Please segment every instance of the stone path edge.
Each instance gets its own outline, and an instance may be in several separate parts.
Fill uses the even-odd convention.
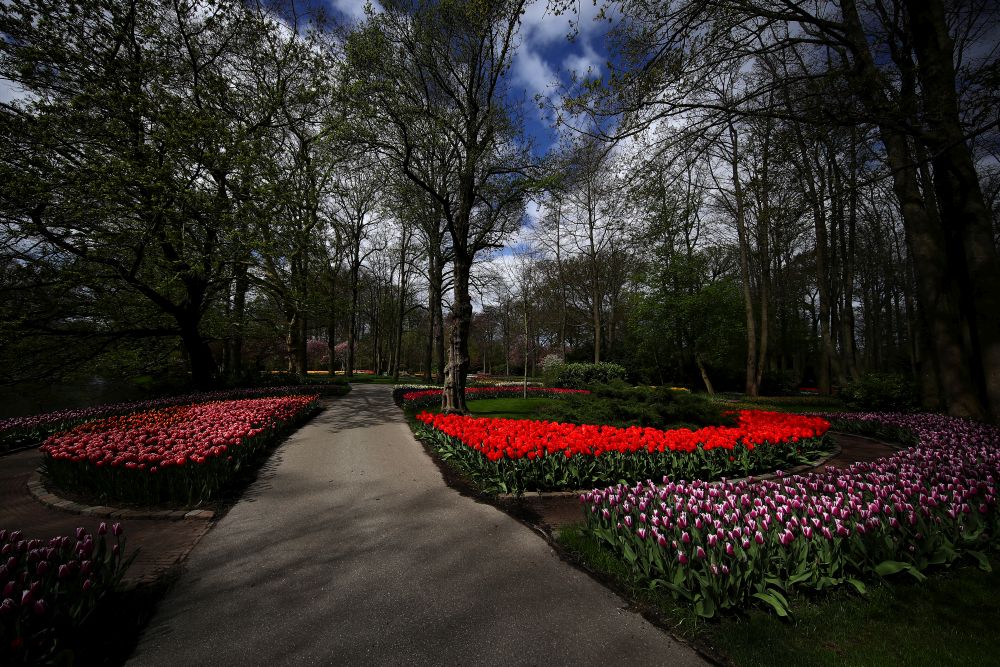
[[[62,498],[49,490],[45,485],[43,477],[37,469],[27,481],[27,487],[30,494],[37,501],[53,509],[81,515],[113,519],[155,519],[178,520],[189,519],[210,520],[214,518],[214,512],[210,510],[152,510],[117,508],[105,505],[86,505]]]

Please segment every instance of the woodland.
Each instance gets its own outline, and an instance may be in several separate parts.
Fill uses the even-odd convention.
[[[463,413],[470,376],[539,376],[546,360],[620,363],[631,382],[760,395],[812,390],[826,395],[874,378],[908,385],[921,407],[984,420],[1000,418],[1000,64],[1000,10],[991,0],[610,0],[598,3],[609,57],[600,71],[576,72],[543,96],[529,97],[513,83],[511,66],[524,26],[527,0],[382,0],[358,23],[345,23],[307,3],[224,0],[9,0],[0,6],[0,76],[9,91],[0,102],[0,380],[12,385],[90,374],[191,384],[196,389],[259,383],[275,371],[303,378],[363,372],[443,383],[446,409]],[[576,0],[549,0],[548,13],[566,20],[568,40],[584,14]],[[544,147],[527,130],[537,112],[547,117],[559,139]]]

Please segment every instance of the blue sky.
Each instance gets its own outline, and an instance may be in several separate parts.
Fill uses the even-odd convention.
[[[607,75],[605,37],[610,25],[606,19],[595,20],[599,8],[594,5],[593,0],[577,0],[577,12],[569,15],[557,16],[548,11],[546,0],[534,0],[528,6],[522,21],[519,46],[515,56],[510,76],[511,94],[525,101],[526,130],[533,140],[536,153],[543,153],[558,138],[551,126],[552,119],[534,103],[535,95],[557,98],[559,82],[568,82],[573,71],[583,76],[588,71],[601,75]],[[325,0],[335,16],[347,21],[364,19],[365,0]],[[572,41],[567,38],[573,27],[571,21],[576,24],[577,34]]]

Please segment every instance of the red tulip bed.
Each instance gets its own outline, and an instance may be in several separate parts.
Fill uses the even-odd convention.
[[[694,430],[683,428],[669,430],[641,427],[620,428],[606,425],[581,425],[540,421],[484,418],[423,412],[417,415],[419,435],[432,444],[441,457],[456,464],[486,492],[520,493],[526,490],[582,489],[590,486],[676,474],[690,478],[717,479],[725,475],[745,475],[757,471],[769,471],[813,460],[827,448],[822,439],[830,424],[823,418],[752,410],[740,410],[736,426],[710,426]]]
[[[42,540],[24,538],[20,531],[0,530],[0,664],[48,664],[64,647],[61,642],[79,630],[103,598],[117,586],[131,559],[123,559],[124,539],[120,526],[115,524],[109,529],[103,522],[98,529],[96,538],[82,528],[77,529],[75,536],[65,536]]]
[[[690,603],[698,614],[709,617],[721,610],[766,603],[782,616],[789,612],[788,591],[821,590],[846,584],[864,591],[863,578],[906,572],[921,580],[925,570],[964,558],[989,569],[987,553],[1000,547],[1000,514],[996,495],[1000,474],[1000,428],[938,415],[865,414],[836,415],[844,423],[853,422],[855,432],[905,432],[918,444],[876,461],[857,463],[845,470],[834,469],[770,480],[748,480],[713,484],[679,478],[623,484],[582,494],[588,532],[632,567],[636,575]]]
[[[441,387],[425,388],[403,386],[394,389],[394,400],[405,409],[414,409],[435,406],[441,403],[442,391]],[[466,400],[496,399],[501,398],[519,398],[524,396],[523,385],[513,386],[467,387],[465,391]],[[588,390],[535,387],[528,386],[527,391],[528,398],[558,398],[573,394],[590,394]]]
[[[265,450],[318,410],[318,395],[275,397],[213,402],[164,408],[87,422],[48,438],[41,447],[46,474],[57,486],[110,500],[144,504],[177,503],[189,506],[211,499]]]
[[[11,449],[40,445],[49,435],[63,431],[83,422],[105,417],[128,414],[171,406],[222,400],[233,400],[246,398],[317,393],[314,387],[284,386],[213,391],[174,396],[144,401],[114,403],[83,408],[62,410],[28,416],[0,419],[0,454]]]

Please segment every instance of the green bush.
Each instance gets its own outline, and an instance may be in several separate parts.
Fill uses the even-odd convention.
[[[609,384],[617,381],[624,382],[626,375],[626,369],[620,365],[608,362],[590,363],[545,363],[544,368],[544,378],[546,386],[558,388],[586,388],[590,385],[597,384]]]
[[[918,404],[916,388],[911,380],[899,374],[883,373],[868,373],[850,384],[841,391],[841,397],[850,407],[860,410],[873,411],[906,412],[915,410]]]
[[[563,400],[541,409],[540,418],[552,421],[582,424],[607,424],[621,427],[636,426],[660,428],[684,426],[707,426],[733,423],[733,419],[725,414],[723,406],[698,395],[666,388],[631,387],[620,383],[593,386],[590,394],[564,396]]]

